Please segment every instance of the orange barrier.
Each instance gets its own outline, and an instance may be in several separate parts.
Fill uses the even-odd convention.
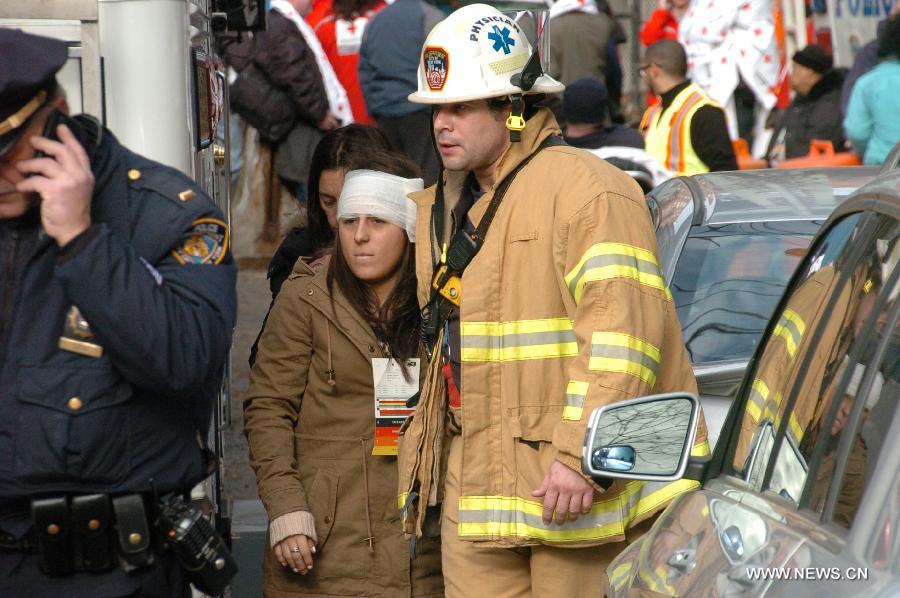
[[[748,143],[744,138],[739,138],[732,141],[734,151],[738,165],[739,170],[751,170],[768,168],[767,160],[753,158],[749,151]]]
[[[853,152],[835,152],[832,143],[826,140],[812,140],[810,144],[809,152],[806,156],[784,160],[777,164],[777,168],[834,167],[862,165],[862,163],[858,155]]]

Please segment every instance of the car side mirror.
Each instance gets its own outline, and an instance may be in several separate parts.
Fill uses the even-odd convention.
[[[600,407],[591,412],[582,461],[582,471],[595,478],[619,478],[652,481],[673,481],[681,478],[684,474],[694,441],[700,409],[699,399],[692,393],[669,393],[638,398]]]

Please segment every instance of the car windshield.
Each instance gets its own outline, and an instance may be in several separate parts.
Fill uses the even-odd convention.
[[[693,227],[679,259],[671,286],[687,349],[694,364],[737,359],[749,359],[794,269],[801,259],[813,236],[822,223],[818,221],[782,221],[727,224]]]

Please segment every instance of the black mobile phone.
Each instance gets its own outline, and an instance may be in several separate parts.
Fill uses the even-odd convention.
[[[66,117],[60,110],[54,110],[49,114],[42,131],[41,136],[58,142],[58,138],[56,132],[58,125],[66,123]],[[46,155],[43,151],[38,150],[35,155],[36,158],[46,157]]]

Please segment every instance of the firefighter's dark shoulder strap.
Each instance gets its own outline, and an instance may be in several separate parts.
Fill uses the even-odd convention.
[[[458,307],[461,299],[461,288],[460,279],[463,272],[482,246],[495,215],[509,187],[519,172],[539,153],[547,147],[565,145],[565,141],[557,135],[551,135],[543,140],[540,145],[500,182],[495,191],[486,210],[474,232],[470,234],[461,228],[453,234],[449,244],[442,244],[442,254],[432,281],[432,289],[429,305],[433,314],[437,312],[435,303],[442,297]],[[436,232],[442,235],[443,228],[444,208],[443,185],[438,185],[433,215]]]

